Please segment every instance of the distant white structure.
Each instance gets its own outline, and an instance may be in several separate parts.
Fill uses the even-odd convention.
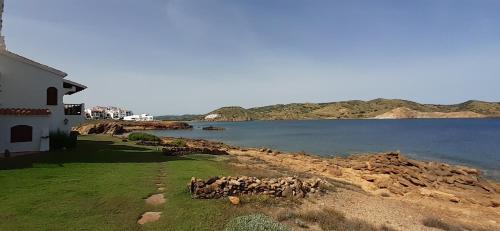
[[[210,114],[206,116],[205,115],[205,120],[213,120],[221,116],[218,114]]]
[[[87,119],[112,119],[117,120],[124,119],[125,117],[133,115],[133,112],[125,109],[112,106],[103,107],[101,106],[97,106],[92,108],[85,111],[86,113]]]
[[[85,111],[87,120],[88,119],[104,119],[106,118],[106,114],[104,110],[97,108],[94,108],[90,109],[86,109]]]
[[[124,117],[124,119],[122,120],[129,121],[153,121],[154,119],[154,117],[150,115],[146,114],[142,114],[140,115],[133,115]]]

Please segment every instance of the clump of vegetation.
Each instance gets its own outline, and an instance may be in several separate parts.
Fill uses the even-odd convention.
[[[50,149],[51,150],[70,149],[76,147],[78,134],[77,132],[70,132],[69,134],[61,131],[56,131],[58,132],[53,132],[49,134],[49,139],[50,139],[49,143]]]
[[[451,224],[440,219],[434,218],[427,218],[422,221],[423,225],[427,227],[436,228],[442,230],[449,231],[453,231],[472,230],[484,231],[488,229],[485,229],[477,227],[472,228],[465,225],[459,224]]]
[[[128,135],[128,139],[134,141],[156,141],[154,142],[160,141],[160,138],[154,135],[146,133],[132,133]]]
[[[230,221],[226,226],[225,231],[291,231],[292,229],[280,223],[265,215],[261,214],[253,214],[249,215],[238,217]]]
[[[293,219],[297,220],[304,221],[311,223],[316,223],[324,230],[331,230],[348,231],[353,230],[374,231],[378,231],[393,230],[385,226],[379,227],[367,223],[360,220],[350,219],[346,218],[343,214],[333,209],[325,208],[321,210],[313,210],[296,213],[291,211],[285,211],[277,215],[278,221],[285,221]],[[306,223],[300,223],[303,225]]]
[[[169,143],[169,146],[178,147],[187,147],[187,145],[186,141],[180,139],[176,139],[178,140],[175,140]]]

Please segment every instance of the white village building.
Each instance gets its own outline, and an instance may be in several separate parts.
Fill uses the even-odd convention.
[[[206,116],[205,115],[205,120],[214,120],[218,118],[219,117],[221,116],[218,114],[210,114]]]
[[[153,121],[154,119],[154,117],[148,114],[142,114],[140,115],[132,115],[124,117],[124,120],[127,121]]]
[[[1,31],[2,23],[0,22],[0,143],[0,154],[7,152],[14,153],[21,153],[43,151],[49,151],[49,133],[58,131],[69,133],[72,127],[84,121],[84,104],[63,104],[64,95],[70,95],[86,89],[86,86],[71,81],[65,78],[67,74],[54,68],[39,63],[14,53],[7,50]],[[4,0],[0,0],[0,19],[3,15]]]
[[[120,120],[125,118],[125,117],[133,115],[133,112],[125,109],[112,106],[102,107],[104,106],[98,106],[88,109],[86,109],[85,112],[87,119],[109,119]]]
[[[87,119],[106,119],[106,113],[104,109],[98,108],[94,107],[96,108],[86,109],[85,110],[85,114]]]

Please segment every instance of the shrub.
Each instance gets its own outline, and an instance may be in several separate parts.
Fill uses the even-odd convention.
[[[134,141],[160,141],[160,138],[154,135],[146,133],[132,133],[128,135],[128,139]]]
[[[252,214],[249,215],[238,217],[230,221],[226,226],[225,231],[291,231],[291,229],[267,216],[262,214]]]
[[[175,140],[169,143],[171,146],[180,147],[186,147],[187,145],[187,143],[183,140],[178,139],[176,140]]]
[[[50,140],[49,144],[50,148],[50,150],[57,150],[65,148],[70,149],[76,147],[77,141],[78,133],[73,131],[68,134],[64,132],[60,131],[56,131],[58,132],[51,132],[49,136]]]

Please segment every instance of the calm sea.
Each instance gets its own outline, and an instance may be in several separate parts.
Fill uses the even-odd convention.
[[[320,155],[343,155],[372,152],[397,151],[417,159],[428,160],[435,160],[481,168],[488,177],[500,180],[500,119],[419,119],[417,120],[327,120],[305,121],[261,121],[239,122],[193,122],[194,129],[181,131],[151,131],[151,133],[161,136],[166,136],[198,138],[221,141],[234,145],[253,147],[265,147],[294,152],[303,151]],[[200,128],[210,125],[224,127],[226,131],[204,131]]]

